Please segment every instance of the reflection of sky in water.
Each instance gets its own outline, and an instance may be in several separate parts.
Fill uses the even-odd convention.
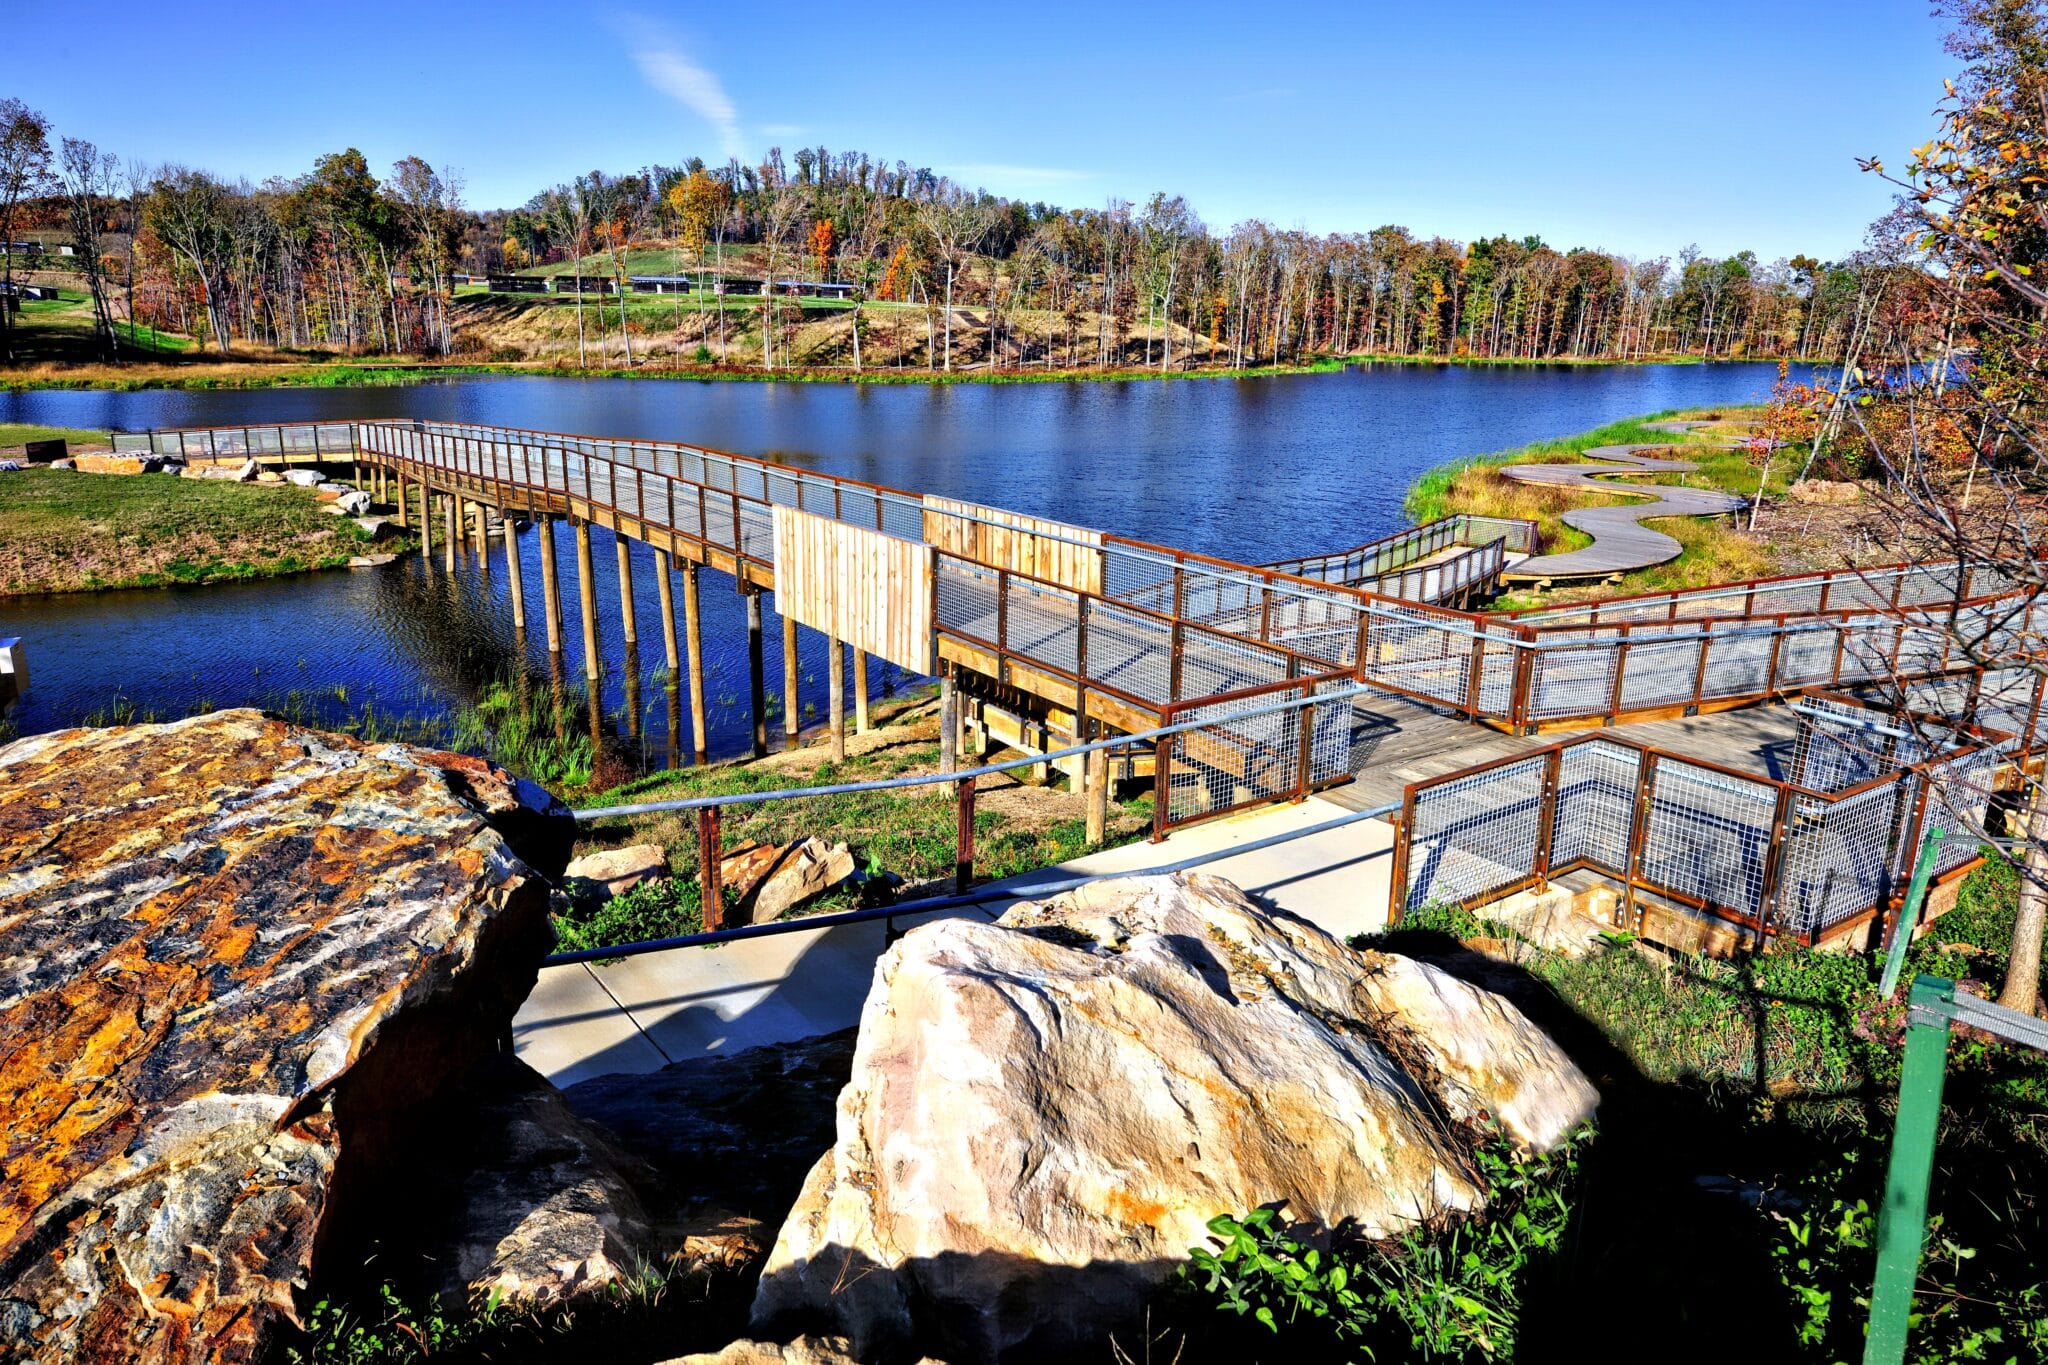
[[[385,389],[0,393],[0,421],[121,429],[387,416],[437,417],[560,431],[684,440],[910,489],[963,497],[1251,562],[1346,547],[1400,527],[1402,498],[1419,471],[1451,458],[1583,430],[1626,415],[1766,397],[1776,367],[1745,364],[1558,369],[1417,367],[1273,379],[941,387],[494,378]],[[454,581],[412,560],[379,571],[311,575],[262,583],[20,600],[0,604],[0,632],[28,640],[33,688],[12,719],[25,733],[81,721],[120,695],[144,710],[179,715],[200,703],[363,707],[400,715],[437,710],[516,668],[502,559],[488,580],[468,560]],[[702,595],[713,752],[742,750],[749,734],[743,605],[728,577],[706,572]],[[593,535],[608,710],[625,704],[614,556],[602,530]],[[635,550],[642,671],[664,664],[651,557]],[[521,537],[530,607],[526,667],[545,675],[535,534]],[[572,668],[581,673],[572,544],[564,527],[559,548]],[[824,643],[802,631],[805,700],[823,704]],[[658,758],[669,712],[659,680],[637,688]],[[768,690],[780,690],[780,625],[770,611],[766,631]]]

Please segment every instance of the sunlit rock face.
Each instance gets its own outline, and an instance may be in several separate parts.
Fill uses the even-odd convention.
[[[58,732],[0,747],[0,1196],[0,1358],[250,1361],[285,1320],[349,1188],[395,1158],[401,1116],[496,1047],[549,946],[544,890],[520,852],[546,863],[568,848],[567,814],[535,789],[475,760],[312,732],[252,711],[229,711],[172,724]]]
[[[1205,1234],[1207,1220],[1284,1199],[1291,1217],[1389,1235],[1438,1210],[1473,1208],[1482,1198],[1466,1158],[1482,1113],[1526,1147],[1549,1148],[1593,1111],[1594,1089],[1554,1042],[1504,999],[1411,958],[1350,949],[1305,921],[1265,913],[1228,882],[1210,876],[1134,877],[1012,910],[995,924],[959,918],[916,927],[882,957],[863,1013],[851,1078],[840,1097],[835,1145],[812,1171],[765,1267],[753,1313],[761,1334],[820,1329],[846,1336],[862,1359],[924,1350],[953,1360],[1046,1359],[1054,1352],[1103,1353],[1110,1332],[1135,1326],[1149,1296]]]

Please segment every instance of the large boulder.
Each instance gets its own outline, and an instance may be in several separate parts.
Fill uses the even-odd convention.
[[[442,1112],[464,1140],[424,1153],[423,1166],[450,1207],[432,1258],[443,1274],[441,1289],[458,1297],[496,1295],[505,1302],[552,1303],[587,1293],[630,1276],[658,1260],[666,1247],[640,1193],[656,1184],[652,1171],[618,1148],[611,1136],[573,1113],[560,1091],[513,1056],[494,1054],[464,1080]]]
[[[0,747],[0,1149],[0,1358],[33,1360],[247,1361],[264,1352],[344,1208],[372,1221],[404,1214],[352,1195],[404,1159],[405,1117],[499,1047],[550,943],[544,890],[520,855],[529,844],[556,859],[572,837],[566,817],[487,764],[309,731],[252,711],[228,711],[172,724],[55,732]]]
[[[1595,1091],[1557,1046],[1503,999],[1408,957],[1350,949],[1308,923],[1263,912],[1227,882],[1207,876],[1137,877],[1014,909],[995,924],[953,918],[915,928],[882,956],[863,1012],[852,1078],[839,1099],[835,1146],[812,1170],[763,1270],[753,1320],[762,1335],[821,1329],[847,1336],[862,1359],[930,1348],[955,1359],[1038,1359],[1061,1350],[1103,1351],[1109,1332],[1136,1326],[1146,1299],[1205,1234],[1208,1219],[1284,1199],[1291,1217],[1387,1236],[1437,1211],[1471,1209],[1483,1200],[1466,1158],[1481,1114],[1529,1148],[1554,1145],[1593,1110]]]

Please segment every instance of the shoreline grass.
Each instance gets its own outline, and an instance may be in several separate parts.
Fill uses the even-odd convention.
[[[1542,553],[1564,552],[1590,545],[1592,538],[1562,523],[1566,512],[1598,506],[1637,503],[1657,496],[1657,488],[1672,486],[1710,487],[1747,498],[1757,494],[1758,471],[1745,452],[1719,446],[1762,412],[1757,406],[1733,405],[1716,408],[1667,410],[1619,420],[1584,432],[1453,460],[1425,471],[1408,490],[1403,509],[1419,525],[1460,512],[1536,520]],[[1622,576],[1618,584],[1591,584],[1539,593],[1510,593],[1494,604],[1496,610],[1570,601],[1579,596],[1676,589],[1763,576],[1776,570],[1775,546],[1720,517],[1659,516],[1645,522],[1680,543],[1682,552],[1672,560]],[[1504,476],[1505,465],[1579,462],[1591,448],[1610,445],[1651,445],[1697,464],[1695,472],[1613,476],[1614,493],[1596,493],[1576,488],[1521,483]],[[1768,497],[1783,494],[1799,461],[1783,452],[1773,463],[1764,490]],[[1713,429],[1681,433],[1657,430],[1650,424],[1674,421],[1708,422]]]
[[[346,566],[355,555],[410,549],[412,542],[404,536],[376,543],[349,518],[330,515],[313,492],[288,485],[254,485],[162,475],[121,475],[32,468],[0,476],[0,598],[116,589],[177,586],[272,577]]]

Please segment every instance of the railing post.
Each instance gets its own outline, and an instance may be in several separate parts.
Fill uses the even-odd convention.
[[[1615,650],[1615,664],[1611,680],[1609,698],[1605,723],[1612,726],[1618,719],[1622,708],[1622,698],[1626,668],[1631,648],[1630,637],[1632,626],[1624,622],[1619,628],[1620,632],[1619,643]]]
[[[1763,865],[1756,910],[1757,951],[1762,951],[1779,902],[1785,857],[1785,847],[1789,837],[1794,798],[1792,787],[1787,783],[1778,783],[1770,836]],[[1813,935],[1809,932],[1803,935],[1810,946]]]
[[[1538,828],[1533,869],[1536,880],[1536,889],[1540,892],[1548,890],[1556,811],[1559,793],[1563,744],[1552,748],[1545,759],[1541,789]]]
[[[1405,913],[1410,852],[1416,800],[1416,786],[1410,783],[1404,789],[1402,804],[1393,824],[1392,845],[1394,856],[1390,874],[1390,890],[1387,923],[1388,928],[1396,927]]]
[[[1164,841],[1168,825],[1171,787],[1170,770],[1172,748],[1179,735],[1162,735],[1155,741],[1154,780],[1154,808],[1152,842]],[[1173,707],[1169,705],[1161,711],[1160,723],[1162,727],[1175,723],[1177,718]]]
[[[965,893],[972,884],[975,855],[974,828],[976,782],[971,778],[960,781],[956,787],[957,825],[956,846],[955,893]]]
[[[1899,1365],[1905,1357],[1916,1279],[1926,1231],[1926,1217],[1952,1021],[1944,1007],[1953,1002],[1954,984],[1923,976],[1916,980],[1909,994],[1899,1101],[1877,1232],[1877,1262],[1864,1355],[1865,1365]]]
[[[1184,623],[1177,614],[1170,627],[1169,644],[1169,703],[1179,702],[1183,677]]]
[[[1297,803],[1306,799],[1311,788],[1315,711],[1314,686],[1312,682],[1304,685],[1303,699],[1299,729],[1296,794],[1294,799]]]
[[[721,833],[720,811],[716,805],[698,808],[698,839],[700,866],[699,874],[704,925],[707,930],[724,928],[724,908],[722,898]]]
[[[1653,796],[1653,787],[1657,756],[1648,750],[1639,750],[1639,765],[1628,845],[1624,851],[1623,879],[1624,883],[1623,922],[1620,927],[1634,932],[1638,930],[1639,922],[1636,906],[1636,892],[1642,876],[1642,863]]]

